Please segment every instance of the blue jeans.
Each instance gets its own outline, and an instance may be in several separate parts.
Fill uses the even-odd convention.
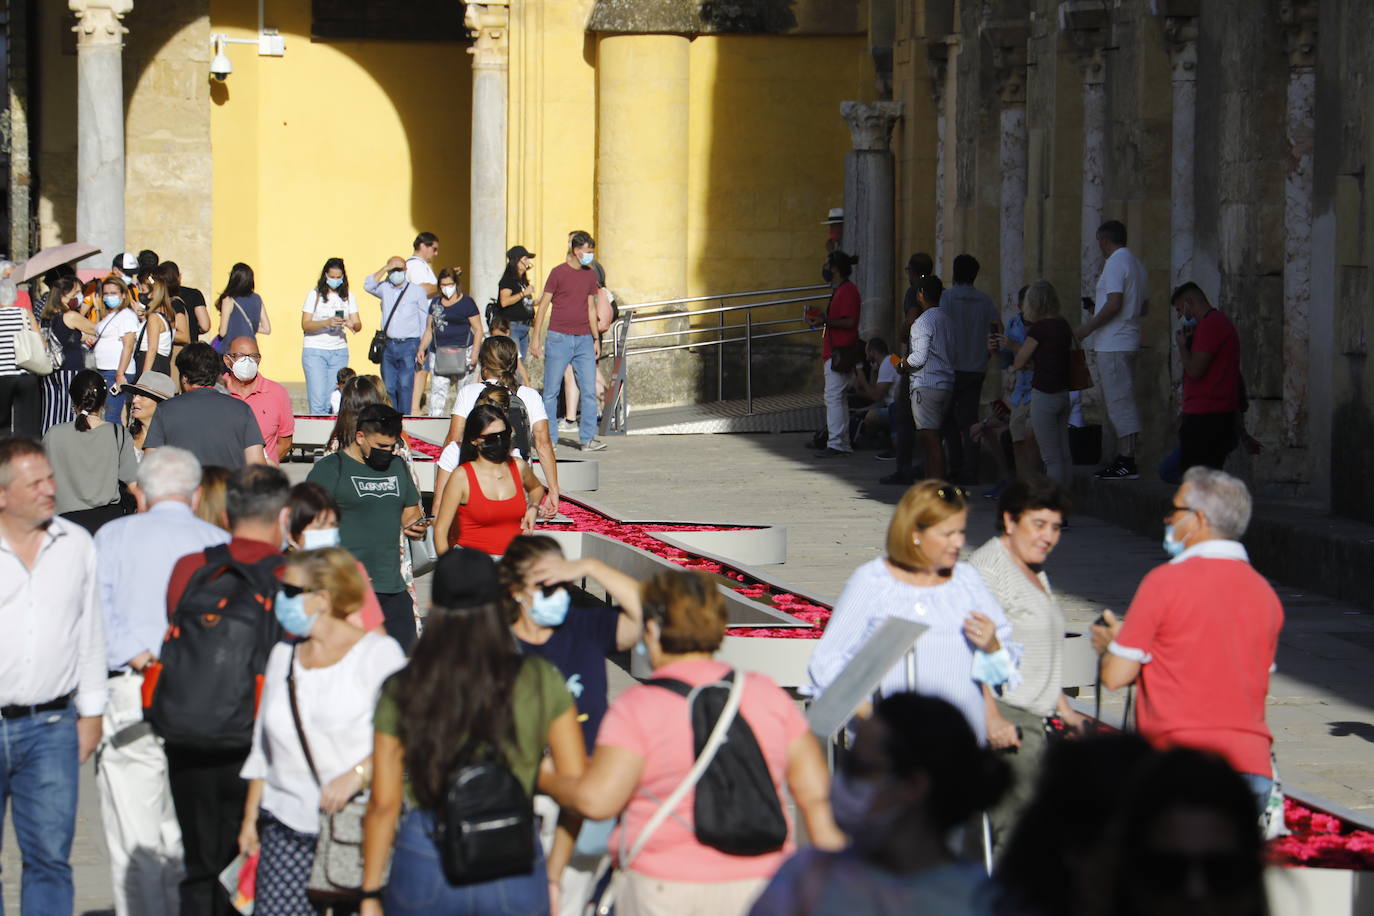
[[[536,838],[534,866],[530,873],[475,884],[456,886],[449,885],[444,875],[437,847],[432,837],[433,817],[428,811],[412,810],[403,815],[396,834],[391,870],[384,896],[384,910],[390,916],[421,914],[436,916],[496,916],[503,913],[512,916],[548,916],[549,906],[546,866],[542,849]]]
[[[410,414],[411,403],[418,350],[419,338],[408,338],[404,339],[388,338],[381,367],[383,382],[392,401],[392,406],[404,415]]]
[[[545,341],[543,398],[547,415],[551,418],[558,417],[558,399],[565,369],[571,363],[580,395],[579,438],[582,445],[595,438],[597,419],[595,338],[591,335],[569,335],[549,330]]]
[[[510,322],[510,334],[512,338],[517,344],[520,359],[523,360],[527,358],[531,324],[528,322]]]
[[[78,746],[75,709],[70,706],[65,710],[0,721],[0,817],[5,803],[12,801],[12,819],[23,862],[21,877],[21,911],[26,914],[71,914],[74,904],[72,872],[69,860],[74,831],[78,792]]]
[[[331,413],[330,396],[337,385],[337,372],[348,366],[349,354],[348,349],[333,349],[303,348],[301,360],[307,386],[310,414],[317,416],[326,416]]]
[[[121,423],[123,409],[128,396],[122,393],[118,395],[109,393],[105,405],[104,419],[112,423]],[[113,385],[117,373],[113,370],[99,370],[108,387]]]

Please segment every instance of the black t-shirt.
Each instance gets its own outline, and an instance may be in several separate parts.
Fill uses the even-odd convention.
[[[1069,385],[1070,368],[1069,363],[1073,337],[1071,328],[1066,320],[1061,317],[1054,317],[1035,322],[1027,328],[1027,338],[1036,340],[1037,345],[1032,357],[1034,365],[1032,380],[1033,389],[1046,393],[1057,393],[1065,391]]]
[[[200,337],[200,329],[196,315],[197,308],[203,308],[206,304],[203,294],[197,289],[182,286],[172,300],[173,309],[180,314],[185,314],[190,342],[197,342]]]
[[[504,307],[503,313],[508,322],[528,322],[532,320],[533,314],[530,297],[526,297],[513,305]],[[502,279],[499,288],[502,292],[521,293],[526,282],[517,276],[512,279]]]
[[[618,609],[597,605],[590,606],[573,603],[564,622],[557,627],[547,642],[539,646],[518,639],[522,651],[542,657],[554,665],[564,675],[568,689],[575,701],[588,750],[594,747],[596,734],[608,707],[606,667],[606,656],[616,650],[616,632],[619,614]]]

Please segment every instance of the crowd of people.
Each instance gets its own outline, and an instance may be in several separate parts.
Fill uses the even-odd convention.
[[[1092,298],[1083,297],[1081,320],[1075,325],[1052,284],[1040,279],[1018,291],[1016,315],[1002,316],[990,297],[975,287],[981,265],[971,254],[954,257],[949,288],[935,274],[931,256],[918,252],[909,259],[901,336],[895,352],[881,339],[859,340],[860,294],[850,278],[857,259],[832,245],[821,275],[833,290],[826,308],[812,312],[812,324],[825,330],[822,352],[827,428],[811,442],[824,457],[849,455],[857,442],[878,445],[878,458],[896,461],[896,468],[880,482],[908,486],[918,479],[946,477],[966,487],[979,483],[982,451],[989,452],[1001,479],[986,495],[993,500],[1012,477],[1042,474],[1067,483],[1074,463],[1070,445],[1070,426],[1083,427],[1079,391],[1095,387],[1114,436],[1116,455],[1094,474],[1101,480],[1138,480],[1136,449],[1141,426],[1136,394],[1135,361],[1142,343],[1141,322],[1150,304],[1145,267],[1128,247],[1125,225],[1112,219],[1097,229],[1097,241],[1105,261]],[[1181,322],[1174,343],[1183,374],[1177,448],[1160,464],[1160,478],[1176,485],[1193,465],[1222,469],[1229,454],[1242,443],[1253,452],[1259,446],[1244,430],[1245,398],[1236,328],[1225,314],[1212,306],[1198,284],[1185,282],[1169,298]],[[987,416],[978,419],[990,364],[1003,370]],[[856,401],[865,412],[863,424],[851,421]]]

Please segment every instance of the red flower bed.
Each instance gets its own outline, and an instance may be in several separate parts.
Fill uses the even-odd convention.
[[[1270,862],[1278,865],[1361,870],[1374,870],[1374,832],[1358,829],[1334,816],[1308,808],[1286,797],[1284,801],[1285,822],[1292,834],[1272,840],[1267,847]]]

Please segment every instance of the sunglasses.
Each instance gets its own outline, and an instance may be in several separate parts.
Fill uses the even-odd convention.
[[[279,581],[279,587],[283,594],[288,598],[294,598],[300,595],[314,592],[317,589],[294,585],[284,582]]]
[[[1170,502],[1166,503],[1165,520],[1170,519],[1180,512],[1197,512],[1193,507],[1181,506]]]
[[[499,441],[510,436],[510,430],[503,430],[498,432],[482,434],[474,437],[473,441],[478,442]]]
[[[970,496],[969,492],[965,489],[961,487],[952,485],[943,486],[936,491],[936,495],[945,502],[955,504],[968,501]]]

